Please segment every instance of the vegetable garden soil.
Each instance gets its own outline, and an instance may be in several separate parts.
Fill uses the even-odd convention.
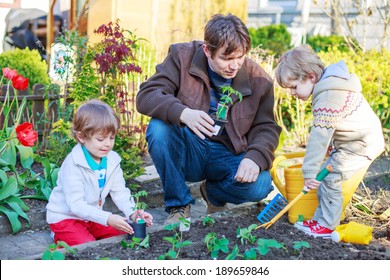
[[[356,221],[373,227],[373,238],[369,245],[364,245],[334,242],[329,239],[316,238],[306,235],[295,228],[288,222],[286,214],[268,229],[260,228],[251,232],[258,239],[273,239],[284,246],[280,248],[270,248],[269,252],[263,255],[257,254],[257,259],[278,260],[390,260],[390,220],[379,220],[378,215],[382,213],[389,207],[390,195],[390,188],[389,175],[387,174],[365,180],[365,187],[361,185],[356,193],[357,197],[363,197],[366,204],[370,204],[370,210],[377,214],[367,214],[348,204],[346,211],[346,219],[342,222]],[[204,241],[206,235],[211,232],[215,232],[218,238],[226,237],[229,241],[229,253],[218,253],[218,259],[225,259],[232,250],[234,246],[238,245],[239,255],[235,258],[240,260],[246,251],[257,246],[256,244],[242,244],[237,237],[237,228],[247,228],[252,224],[259,224],[257,217],[264,205],[257,206],[253,205],[235,215],[229,211],[212,215],[216,223],[212,226],[203,225],[203,220],[199,220],[192,223],[188,232],[182,232],[182,241],[192,241],[191,245],[181,248],[177,259],[186,260],[205,260],[212,259]],[[154,260],[165,254],[172,248],[172,244],[164,240],[165,237],[172,237],[175,232],[166,230],[150,233],[149,248],[130,249],[121,247],[121,242],[113,244],[102,244],[82,250],[75,255],[66,253],[66,259],[93,260],[97,259],[148,260]],[[294,250],[294,243],[304,241],[308,243],[310,248],[302,247]]]

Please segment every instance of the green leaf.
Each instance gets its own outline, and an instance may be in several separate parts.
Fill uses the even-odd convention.
[[[219,258],[218,257],[219,250],[213,250],[211,253],[211,258],[215,259]]]
[[[53,260],[65,260],[65,256],[64,253],[58,251],[54,251],[53,253],[52,251],[52,256]]]
[[[7,146],[3,153],[3,154],[0,155],[0,166],[6,166],[11,165],[15,166],[16,164],[16,154],[15,141],[10,140],[8,141],[7,142]]]
[[[258,247],[258,252],[259,250],[260,255],[266,255],[269,251],[269,247]]]
[[[50,250],[51,249],[48,249],[44,251],[42,255],[42,260],[52,260],[52,254]]]
[[[10,197],[6,200],[9,201],[16,202],[21,208],[24,211],[28,211],[29,209],[29,208],[23,201],[23,200],[16,196],[11,196],[13,197]]]
[[[257,254],[255,249],[254,248],[250,248],[249,250],[244,253],[244,259],[255,260],[256,260],[256,258]]]
[[[51,176],[51,186],[53,186],[53,187],[57,185],[57,184],[58,175],[60,168],[56,168],[52,171]]]
[[[31,166],[34,162],[34,153],[32,147],[28,147],[21,145],[16,145],[17,149],[19,150],[20,158],[21,165],[25,168],[30,168]]]
[[[12,229],[13,233],[20,231],[21,227],[21,223],[18,219],[18,216],[16,212],[12,211],[11,211],[7,208],[1,205],[0,206],[0,212],[4,213],[7,217],[11,224]]]
[[[250,232],[255,229],[258,225],[256,224],[252,224],[248,227],[248,231]]]
[[[8,198],[6,201],[6,202],[12,210],[13,209],[17,214],[17,215],[23,218],[28,222],[28,226],[30,226],[30,220],[26,213],[23,212],[23,211],[17,202],[13,201],[12,202],[12,198]]]
[[[14,195],[18,193],[18,186],[16,178],[14,176],[10,176],[12,177],[9,177],[7,182],[0,190],[0,202],[10,196]]]
[[[76,254],[77,250],[77,248],[73,248],[65,242],[63,241],[58,241],[57,243],[57,247],[61,247],[65,248],[66,251],[73,254]]]
[[[8,177],[6,173],[6,172],[1,169],[0,170],[0,179],[3,185],[7,183],[8,179]]]
[[[166,257],[167,256],[172,259],[176,259],[177,258],[177,254],[174,250],[170,250],[166,253]]]
[[[177,242],[177,240],[175,238],[171,237],[164,237],[163,240],[164,240],[172,244],[178,243]]]
[[[309,243],[305,241],[298,241],[294,242],[293,248],[296,250],[298,250],[303,247],[309,248],[311,247]]]

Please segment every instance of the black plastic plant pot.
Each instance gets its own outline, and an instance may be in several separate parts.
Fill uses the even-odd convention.
[[[227,120],[215,119],[214,120],[215,123],[214,126],[215,133],[214,131],[213,135],[218,136],[220,136],[221,135],[223,131],[225,126],[228,122]]]
[[[129,225],[133,228],[134,232],[134,234],[128,234],[128,239],[132,239],[132,237],[136,237],[142,239],[144,239],[146,236],[146,223],[133,223]]]

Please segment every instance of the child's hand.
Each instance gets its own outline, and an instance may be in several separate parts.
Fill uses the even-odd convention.
[[[313,178],[314,179],[305,179],[304,182],[304,186],[306,190],[307,188],[307,191],[313,189],[317,189],[321,182],[320,182]]]
[[[111,214],[108,219],[107,224],[121,231],[123,231],[130,234],[133,234],[134,232],[132,228],[128,223],[126,218],[118,215],[116,214]]]
[[[148,227],[152,225],[153,225],[153,219],[152,215],[148,213],[143,211],[144,210],[137,210],[137,211],[133,213],[130,217],[130,219],[134,221],[134,222],[141,217],[145,222]]]

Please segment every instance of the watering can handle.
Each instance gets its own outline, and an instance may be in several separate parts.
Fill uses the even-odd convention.
[[[279,177],[277,173],[277,168],[279,163],[285,160],[293,158],[301,158],[305,156],[305,151],[301,151],[297,152],[294,152],[281,155],[275,158],[273,162],[273,166],[270,171],[273,181],[283,196],[286,197],[286,193],[285,184],[283,184]]]

